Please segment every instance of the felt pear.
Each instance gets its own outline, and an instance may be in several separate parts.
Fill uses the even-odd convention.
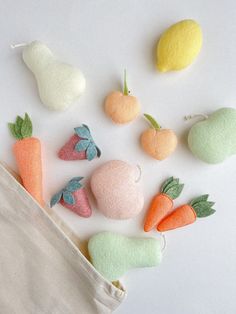
[[[33,73],[36,79],[41,100],[44,105],[50,109],[59,111],[67,109],[72,103],[76,102],[84,91],[86,84],[84,76],[81,71],[77,68],[68,64],[61,62],[57,59],[46,45],[38,41],[34,41],[24,47],[23,54],[23,60],[28,67]]]
[[[162,259],[162,254],[159,240],[152,238],[136,238],[128,237],[111,232],[101,232],[90,238],[88,245],[89,254],[93,265],[105,278],[111,281],[117,280],[129,270],[134,268],[147,267],[151,267],[159,265]]]
[[[157,46],[157,67],[160,72],[165,72],[173,70],[180,70],[188,66],[192,63],[199,53],[201,49],[202,43],[202,32],[200,27],[198,23],[190,19],[186,19],[188,20],[183,20],[173,25],[166,30],[161,36]]]
[[[200,159],[208,163],[213,164],[220,163],[232,155],[236,154],[236,109],[232,108],[222,108],[212,113],[206,120],[198,122],[190,129],[188,136],[188,144],[190,149],[195,156]]]
[[[91,188],[96,200],[98,208],[106,217],[114,219],[128,219],[134,217],[140,213],[143,208],[144,202],[144,198],[142,188],[140,182],[140,170],[138,173],[138,168],[120,160],[114,160],[105,163],[94,171],[91,178]]]

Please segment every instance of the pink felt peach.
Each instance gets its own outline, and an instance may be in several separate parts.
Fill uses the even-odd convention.
[[[129,95],[129,91],[127,86],[126,77],[126,73],[125,71],[124,78],[124,89],[123,93],[119,91],[114,91],[108,94],[105,101],[105,112],[107,116],[111,118],[114,123],[120,124],[124,124],[130,122],[136,118],[139,115],[141,106],[140,105],[138,99],[134,96]]]
[[[128,219],[134,217],[140,213],[143,208],[144,202],[144,198],[140,181],[140,172],[137,167],[120,160],[113,160],[104,164],[95,170],[91,178],[91,189],[95,197],[99,211],[107,217],[114,219]]]

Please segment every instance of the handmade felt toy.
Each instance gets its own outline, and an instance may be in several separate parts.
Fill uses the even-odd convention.
[[[101,152],[100,150],[96,145],[91,135],[90,130],[88,126],[84,124],[81,125],[83,126],[77,127],[74,129],[75,133],[69,140],[60,150],[58,153],[58,157],[63,160],[81,160],[86,159],[90,161],[97,157],[99,158],[101,156]]]
[[[107,115],[111,118],[114,123],[120,124],[124,124],[130,122],[136,118],[139,115],[141,106],[140,105],[138,99],[134,96],[129,95],[129,91],[127,86],[126,75],[126,70],[124,73],[124,88],[123,93],[119,91],[114,91],[109,94],[106,98],[105,103],[105,111]]]
[[[158,224],[157,229],[158,231],[162,232],[178,228],[192,223],[196,221],[196,218],[206,217],[215,213],[215,210],[211,207],[215,204],[214,203],[207,200],[208,199],[208,195],[203,195],[194,199],[188,204],[183,205],[179,207],[172,212],[166,217]]]
[[[150,267],[157,266],[162,261],[162,251],[160,245],[159,240],[152,238],[136,238],[128,237],[111,232],[101,232],[90,238],[88,245],[88,249],[92,264],[104,277],[110,281],[114,281],[119,279],[130,269],[142,267]]]
[[[180,70],[188,66],[192,63],[199,53],[201,49],[202,45],[202,32],[200,27],[198,23],[193,20],[187,19],[188,20],[183,20],[169,27],[161,36],[157,46],[157,67],[159,71],[164,72],[175,70]]]
[[[140,181],[140,170],[138,174],[138,168],[120,160],[114,160],[105,163],[94,171],[91,178],[91,189],[95,197],[99,211],[103,213],[106,217],[116,219],[128,219],[134,217],[140,213],[143,208],[144,202],[144,198]]]
[[[56,58],[48,47],[44,44],[38,41],[34,41],[24,46],[23,52],[23,59],[28,68],[32,71],[36,79],[41,100],[45,106],[53,110],[65,110],[73,103],[77,101],[85,89],[86,84],[84,76],[80,70],[75,67],[60,61]]]
[[[41,148],[41,144],[39,138],[32,137],[32,123],[27,113],[26,113],[24,118],[17,116],[15,123],[9,123],[8,125],[11,133],[17,140],[13,147],[13,151],[16,161],[20,176],[22,179],[23,185],[25,188],[39,204],[44,205],[43,197],[42,178],[42,167]]]
[[[236,154],[236,109],[232,108],[221,108],[213,113],[208,117],[206,116],[204,120],[196,123],[190,130],[188,136],[188,144],[190,149],[195,156],[205,162],[212,164],[220,163],[232,155]]]
[[[151,204],[147,212],[145,219],[144,227],[144,231],[147,232],[158,225],[162,220],[162,219],[170,213],[173,209],[173,200],[177,198],[181,193],[183,189],[184,185],[179,183],[179,179],[174,178],[170,176],[164,183],[161,189],[161,192],[156,195],[152,200]]]
[[[147,114],[143,114],[149,122],[151,126],[151,127],[144,131],[141,135],[140,142],[141,140],[141,145],[144,151],[149,155],[155,159],[160,160],[162,160],[166,158],[175,151],[178,142],[176,134],[170,129],[162,129],[158,123],[157,123],[153,117]]]
[[[74,178],[70,180],[66,186],[60,191],[53,196],[51,200],[50,205],[52,208],[55,204],[59,203],[63,206],[69,209],[75,213],[82,217],[90,217],[92,213],[91,207],[89,202],[85,188],[83,186],[80,181],[84,178],[82,177],[74,177]]]

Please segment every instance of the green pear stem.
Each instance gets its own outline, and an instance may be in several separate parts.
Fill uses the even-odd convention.
[[[157,130],[160,130],[161,128],[161,127],[157,122],[152,116],[148,114],[144,114],[144,116],[148,121],[150,123],[151,127]]]
[[[123,94],[125,95],[129,95],[129,92],[127,84],[126,73],[126,68],[124,71],[124,85]]]

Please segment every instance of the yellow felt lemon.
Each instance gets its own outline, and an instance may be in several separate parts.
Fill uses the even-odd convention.
[[[159,71],[164,72],[175,70],[180,70],[188,66],[192,63],[199,53],[201,49],[202,43],[202,33],[201,28],[198,23],[193,20],[187,19],[189,20],[183,20],[169,27],[161,36],[157,46],[157,67]]]

